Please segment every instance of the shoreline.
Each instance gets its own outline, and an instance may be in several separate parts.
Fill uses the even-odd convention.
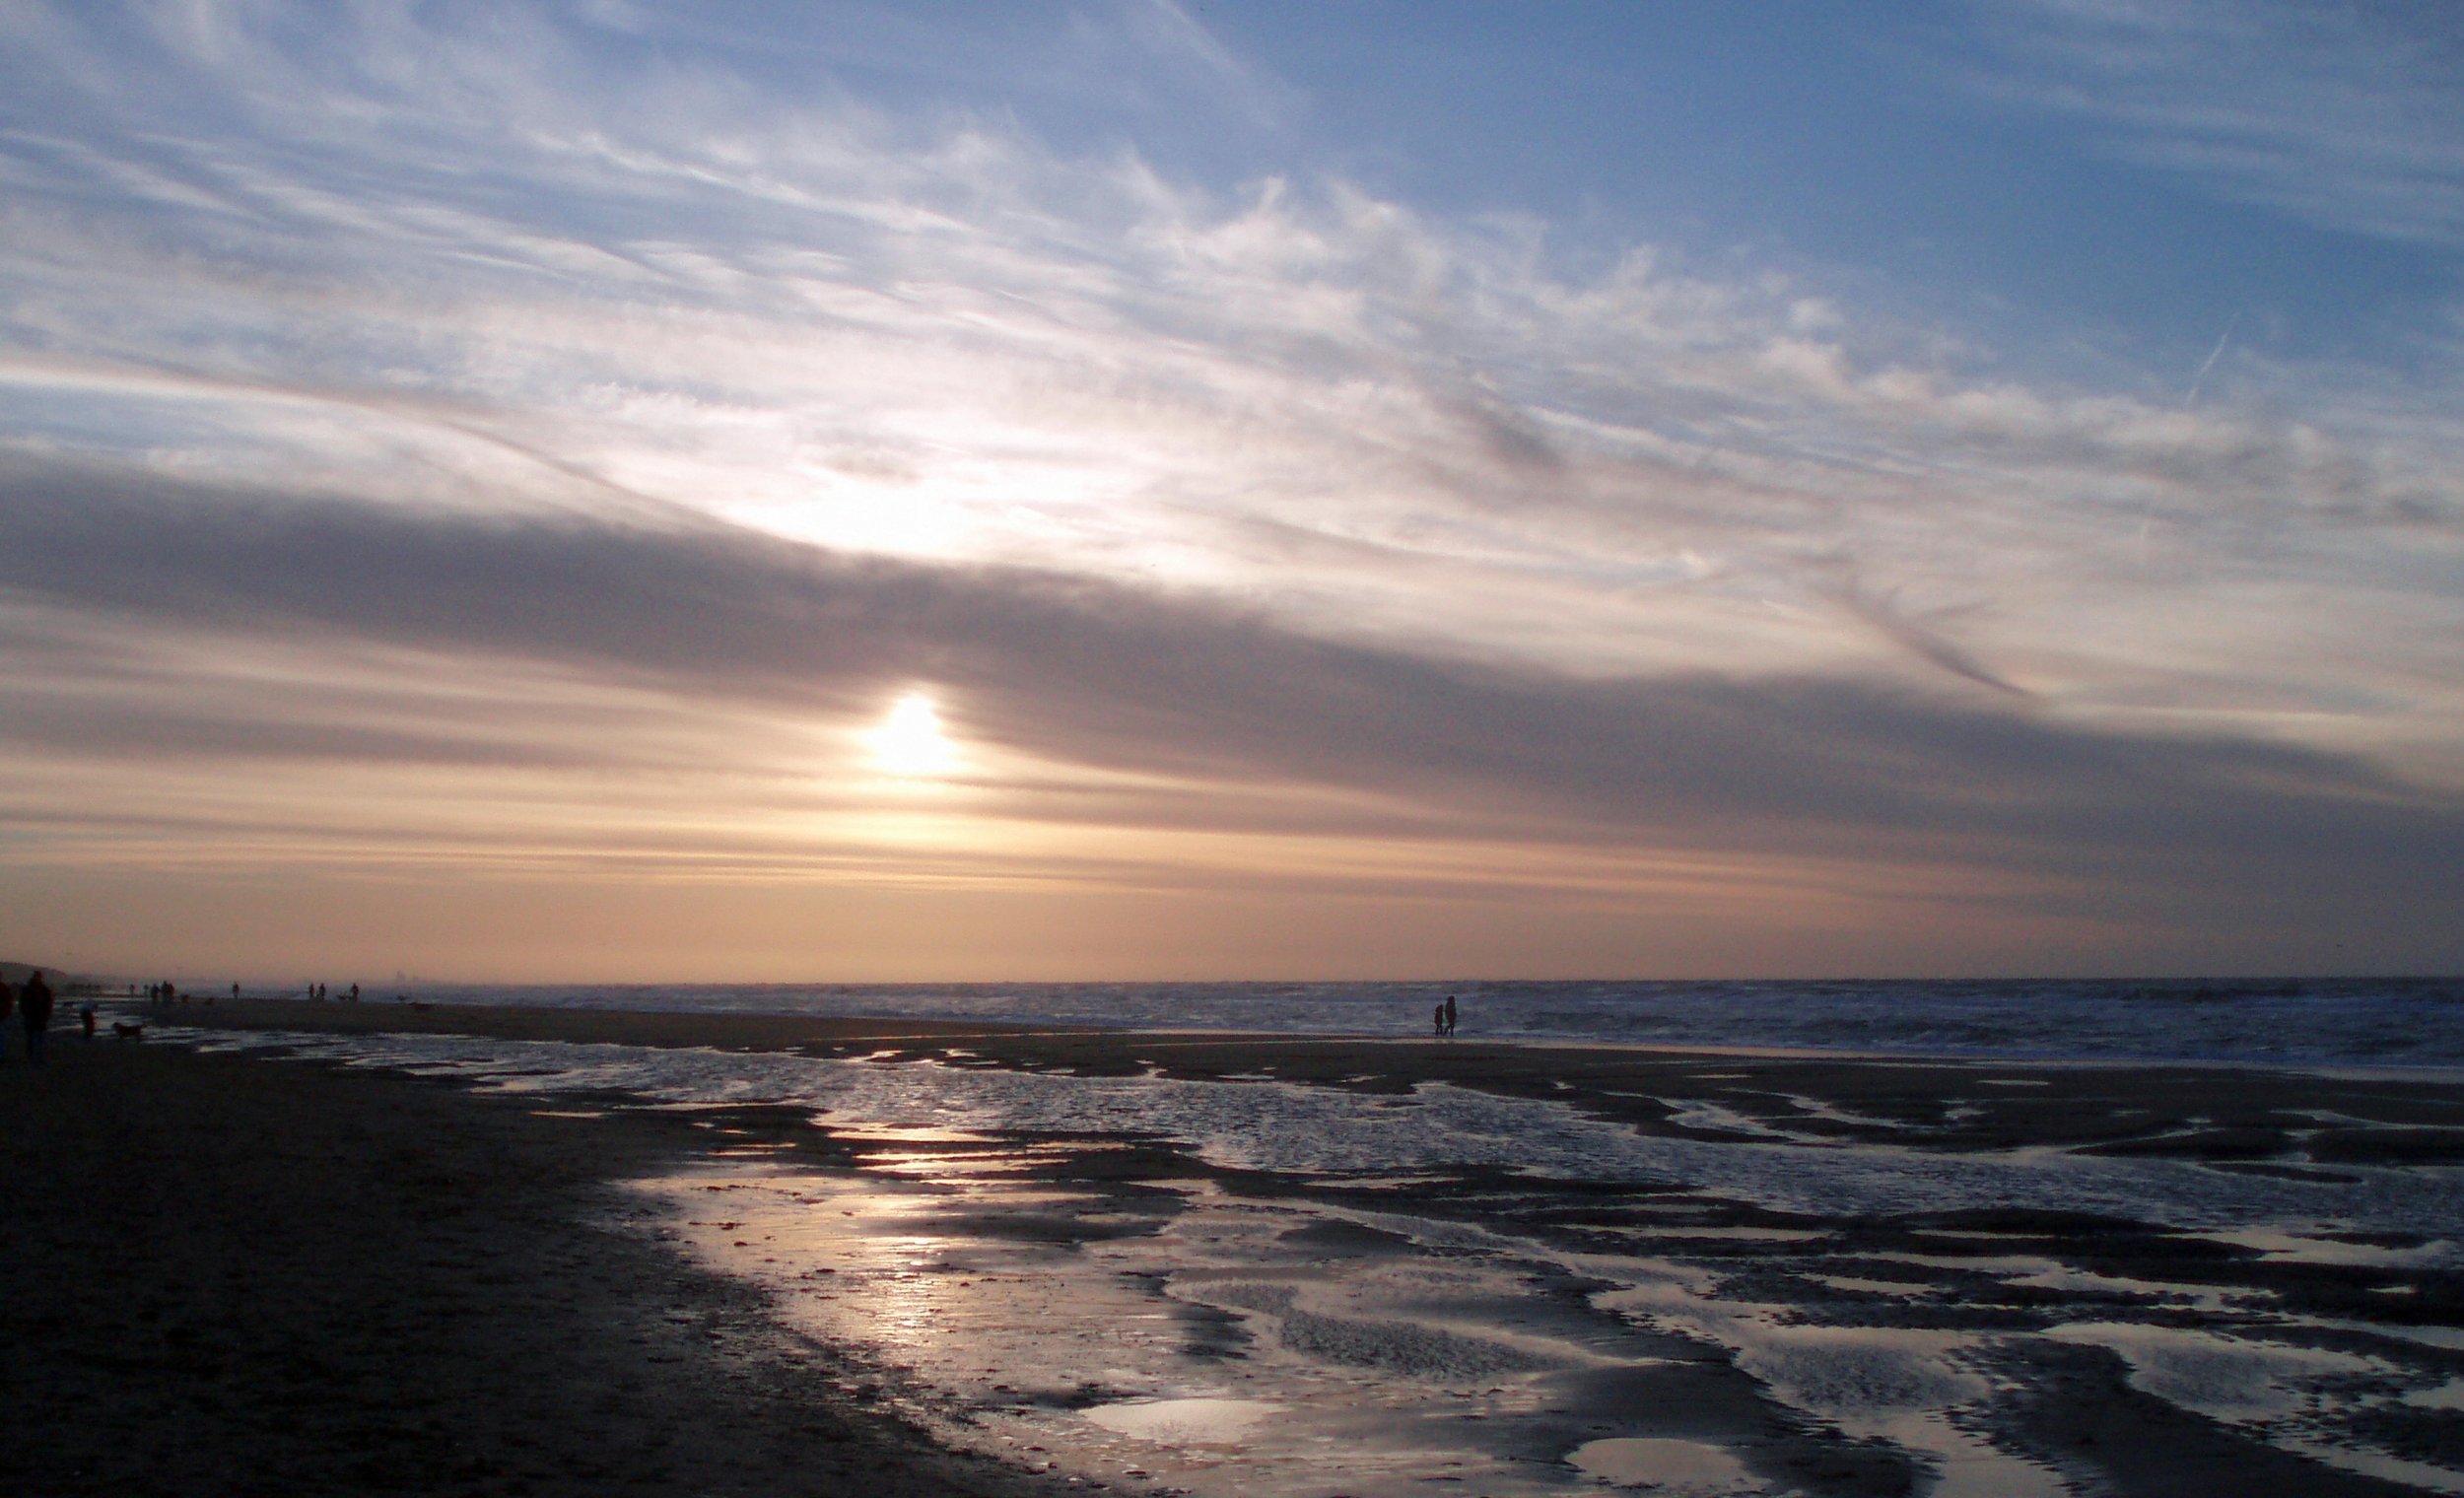
[[[298,997],[185,1000],[167,1011],[140,999],[111,993],[100,1001],[200,1027],[269,1028],[269,1015],[307,1016],[300,1029],[323,1032],[466,1033],[504,1039],[574,1039],[658,1046],[705,1044],[780,1051],[858,1036],[895,1041],[954,1041],[962,1037],[1101,1036],[1140,1037],[1154,1044],[1310,1047],[1335,1044],[1403,1048],[1499,1048],[1556,1054],[1878,1064],[1951,1069],[2010,1067],[2037,1071],[2206,1071],[2464,1087],[2464,1062],[2447,1065],[2215,1056],[2144,1056],[1875,1049],[1609,1039],[1570,1035],[1478,1033],[1436,1038],[1421,1030],[1272,1030],[1199,1026],[1114,1026],[1058,1021],[816,1014],[767,1010],[467,1003],[453,1000],[345,1002]],[[684,1025],[715,1031],[711,1041],[677,1039]],[[564,1023],[511,1018],[530,1015],[587,1017]],[[733,1028],[742,1031],[729,1042],[715,1037]]]
[[[819,1058],[919,1061],[1118,1077],[1153,1074],[1188,1081],[1274,1081],[1400,1096],[1431,1083],[1565,1104],[1648,1135],[1736,1139],[1735,1131],[1686,1124],[1684,1110],[1710,1105],[1759,1125],[1812,1132],[1841,1143],[1903,1145],[1919,1129],[1927,1147],[1955,1153],[2026,1146],[2145,1153],[2246,1170],[2269,1159],[2325,1154],[2332,1164],[2464,1164],[2464,1136],[2399,1137],[2422,1126],[2464,1125],[2464,1076],[2277,1069],[2190,1062],[2055,1062],[1556,1043],[1502,1039],[1124,1030],[1009,1022],[522,1006],[350,1004],[294,999],[231,999],[146,1012],[193,1028],[349,1035],[397,1034],[791,1054]],[[1810,1118],[1791,1099],[1838,1104],[1838,1116]],[[1947,1105],[1946,1077],[1964,1083],[1958,1108]],[[2347,1120],[2324,1125],[2310,1116],[2328,1106]],[[1990,1072],[2024,1085],[1996,1086]]]

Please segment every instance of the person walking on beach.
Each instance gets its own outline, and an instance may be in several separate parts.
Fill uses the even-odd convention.
[[[1458,1022],[1458,1010],[1456,998],[1453,994],[1448,994],[1442,1006],[1442,1025],[1443,1033],[1450,1037],[1456,1033]]]
[[[19,1012],[26,1039],[29,1063],[38,1067],[44,1065],[46,1033],[53,1006],[53,995],[39,969],[30,975],[19,995]]]
[[[1441,1003],[1433,1007],[1433,1035],[1442,1038],[1446,1033],[1446,1018],[1444,1005]]]

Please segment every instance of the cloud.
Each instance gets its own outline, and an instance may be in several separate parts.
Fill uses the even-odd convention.
[[[1839,602],[1847,612],[1871,625],[1880,635],[1906,649],[1912,655],[1956,677],[2020,699],[2032,694],[1995,673],[1931,627],[1898,610],[1891,599],[1871,597],[1850,584],[1838,591]]]
[[[553,670],[648,697],[669,717],[839,717],[871,711],[914,682],[945,694],[951,718],[972,740],[1061,772],[1148,778],[1156,792],[1129,798],[1156,826],[1186,815],[1195,798],[1167,783],[1250,789],[1280,830],[1312,830],[1301,803],[1325,792],[1383,798],[1390,811],[1351,818],[1354,833],[1497,838],[1539,846],[1714,849],[2014,870],[2059,879],[2202,873],[2222,898],[2365,862],[2446,888],[2464,862],[2464,807],[2353,759],[2212,735],[2124,735],[2085,730],[2043,716],[1847,679],[1663,676],[1592,681],[1327,643],[1211,601],[1024,570],[855,558],[717,523],[663,530],[556,516],[448,515],[19,466],[0,488],[0,595],[64,616],[89,611],[162,642],[208,632],[243,655],[249,642],[388,650],[477,678]],[[390,739],[298,720],[198,730],[196,720],[110,696],[80,719],[40,712],[16,726],[52,748],[70,721],[99,749],[171,758],[263,751],[324,757],[476,755],[478,739],[398,726]],[[486,755],[550,762],[584,743],[544,716],[490,714]],[[345,658],[333,671],[359,695],[403,695],[396,725],[433,720],[419,684]],[[985,813],[1071,814],[1024,779],[987,783]],[[632,752],[620,740],[597,757],[622,765]]]
[[[1230,190],[1106,132],[1069,138],[962,98],[965,74],[868,85],[927,25],[897,7],[869,13],[840,52],[787,26],[716,38],[658,7],[602,8],[600,26],[535,8],[206,6],[9,9],[1,54],[0,587],[14,649],[11,764],[96,827],[271,816],[288,766],[333,797],[291,821],[509,858],[520,837],[679,866],[876,852],[913,829],[813,773],[895,693],[924,682],[997,762],[949,793],[986,827],[1051,833],[1005,870],[1196,867],[1201,839],[1289,838],[1327,868],[1504,864],[1561,888],[1615,883],[1652,859],[1749,858],[1766,890],[1791,858],[1936,882],[1950,869],[2123,908],[2168,889],[2266,903],[2375,859],[2447,890],[2464,747],[2455,742],[2459,419],[2452,389],[2245,360],[2231,398],[2183,409],[2178,380],[2116,391],[2019,378],[1947,329],[1907,328],[1803,280],[1691,266],[1640,245],[1606,266],[1565,264],[1542,224],[1450,221],[1266,161]],[[1211,108],[1271,138],[1284,103],[1172,7],[1090,12],[1042,77],[1113,58],[1122,96],[1205,74]]]
[[[2451,249],[2464,243],[2464,28],[2442,7],[2336,6],[2176,0],[2124,6],[2090,0],[2023,0],[1979,7],[2007,61],[1985,84],[1992,91],[2100,126],[2111,149],[2127,158],[2201,179],[2224,195],[2280,209],[2324,228]]]

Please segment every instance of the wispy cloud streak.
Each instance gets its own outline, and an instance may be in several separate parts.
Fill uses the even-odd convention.
[[[2196,176],[2234,196],[2286,210],[2327,228],[2453,248],[2464,244],[2464,29],[2445,7],[2319,6],[2265,0],[2228,4],[2198,0],[2120,5],[2094,0],[1997,0],[1977,8],[1998,29],[2010,66],[1986,86],[2101,124],[2112,149],[2141,162]]]

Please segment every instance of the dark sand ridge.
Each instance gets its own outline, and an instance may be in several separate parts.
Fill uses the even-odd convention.
[[[1703,1102],[1803,1134],[1961,1152],[2037,1143],[2185,1157],[2214,1168],[2334,1179],[2341,1163],[2454,1160],[2464,1098],[2434,1082],[2325,1078],[2185,1067],[2029,1067],[1375,1039],[1148,1034],[898,1020],[227,1000],[179,1008],[178,1022],[280,1030],[391,1031],[936,1059],[941,1063],[1285,1080],[1396,1093],[1425,1079],[1562,1101],[1649,1131],[1716,1142],[1739,1137],[1684,1108]],[[686,1379],[644,1360],[663,1336],[705,1397],[729,1407],[714,1427],[769,1434],[718,1443],[744,1480],[700,1481],[689,1459],[620,1438],[632,1416],[569,1441],[562,1396],[508,1400],[502,1346],[477,1333],[410,1377],[383,1360],[361,1372],[356,1407],[391,1407],[397,1385],[445,1427],[488,1431],[531,1472],[558,1465],[521,1443],[574,1452],[653,1491],[835,1491],[799,1448],[798,1420],[849,1430],[812,1400],[847,1400],[826,1354],[786,1364],[757,1303],[683,1270],[647,1243],[556,1230],[609,1209],[593,1180],[652,1172],[680,1146],[676,1117],[619,1112],[598,1121],[530,1120],[518,1103],[443,1096],[440,1085],[198,1056],[146,1064],[210,1066],[183,1084],[206,1114],[156,1125],[167,1147],[215,1123],[217,1088],[285,1094],[294,1076],[317,1076],[346,1145],[269,1120],[293,1171],[353,1177],[393,1124],[357,1122],[395,1094],[419,1100],[421,1147],[448,1149],[424,1167],[440,1200],[457,1200],[465,1174],[489,1181],[503,1144],[434,1143],[472,1130],[535,1137],[564,1194],[497,1190],[537,1247],[491,1287],[444,1267],[371,1274],[323,1229],[302,1233],[293,1274],[339,1277],[342,1294],[389,1306],[353,1313],[428,1323],[431,1298],[490,1294],[518,1305],[574,1295],[572,1255],[615,1255],[589,1273],[604,1283],[561,1315],[571,1357],[599,1371],[547,1379],[595,1390],[626,1378]],[[1689,1246],[1779,1284],[1813,1266],[1855,1275],[1867,1257],[1916,1249],[1938,1258],[2041,1253],[2101,1272],[2254,1288],[2311,1315],[2464,1326],[2464,1276],[2434,1269],[2292,1262],[2133,1222],[2015,1208],[1839,1222],[1769,1212],[1714,1193],[1646,1186],[1537,1193],[1509,1172],[1467,1170],[1453,1184],[1413,1186],[1412,1210],[1473,1219],[1505,1213],[1573,1247],[1698,1225],[1816,1229],[1819,1244]],[[2047,1346],[1996,1417],[1997,1436],[2101,1490],[2129,1494],[2361,1494],[2415,1491],[2314,1465],[2138,1393],[2109,1353]],[[1747,1442],[1789,1490],[1849,1495],[1906,1492],[1922,1478],[1901,1460],[1790,1423],[1734,1368],[1669,1338],[1670,1364],[1564,1392],[1567,1427],[1540,1433],[1560,1452],[1584,1438],[1581,1420],[1650,1411],[1664,1433]],[[2062,1318],[2044,1294],[1946,1267],[1943,1295],[1923,1304],[1864,1296],[1864,1324],[2026,1328]],[[797,1109],[751,1106],[699,1120],[819,1166],[863,1166],[883,1148],[834,1136]],[[1186,1151],[1164,1143],[1054,1167],[1118,1193],[1202,1170]],[[2464,1449],[2464,1415],[2426,1410],[2389,1443],[2434,1461]],[[722,1347],[666,1317],[676,1295],[734,1317]],[[1245,1177],[1244,1192],[1374,1197],[1372,1188]],[[253,1363],[230,1374],[243,1408],[291,1387]],[[99,1280],[161,1278],[161,1242],[120,1258]],[[314,1319],[287,1339],[334,1366],[355,1366]],[[830,1460],[882,1461],[881,1436],[858,1419]],[[391,1425],[375,1443],[397,1465],[438,1438]],[[101,1320],[54,1328],[73,1351],[88,1326],[123,1326],[135,1312],[103,1293]],[[171,1232],[160,1200],[106,1238]],[[462,1489],[511,1492],[500,1465]],[[177,1362],[146,1365],[138,1381],[159,1386]],[[704,1417],[669,1438],[689,1453]],[[426,1200],[414,1192],[401,1207],[416,1227]],[[176,1386],[150,1395],[158,1408],[177,1407]],[[199,1156],[202,1179],[236,1166]],[[356,1425],[326,1421],[327,1447]],[[625,1491],[613,1476],[574,1490]]]

